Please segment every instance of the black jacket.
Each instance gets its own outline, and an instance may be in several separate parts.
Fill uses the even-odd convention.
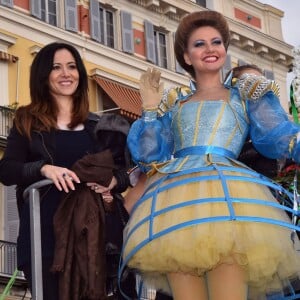
[[[26,137],[21,135],[13,125],[7,140],[7,147],[3,157],[0,161],[0,182],[6,185],[17,185],[17,199],[19,213],[23,201],[22,196],[24,189],[29,185],[46,178],[41,175],[40,170],[44,164],[53,164],[54,159],[53,156],[55,152],[55,137],[54,130],[50,132],[41,132],[33,131],[31,141]],[[126,149],[126,138],[129,128],[128,122],[120,116],[115,114],[104,114],[100,116],[90,113],[84,124],[86,129],[95,141],[94,146],[94,153],[108,149],[112,152],[115,162],[118,167],[114,172],[115,177],[117,178],[118,184],[114,191],[121,192],[125,190],[129,184],[129,180],[126,171],[129,166],[129,161],[128,152]],[[42,189],[42,193],[47,189]]]

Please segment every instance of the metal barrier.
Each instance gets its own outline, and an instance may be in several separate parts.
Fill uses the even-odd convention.
[[[50,180],[46,179],[35,183],[27,187],[23,194],[23,198],[29,201],[30,209],[30,224],[31,246],[31,252],[32,284],[32,300],[43,300],[43,291],[42,268],[42,259],[41,236],[40,211],[40,198],[39,189],[43,187],[54,183]],[[151,300],[155,298],[155,291],[142,288],[141,293],[141,300]],[[139,283],[141,279],[137,275],[137,290],[139,287]]]
[[[27,187],[23,194],[23,199],[28,199],[30,207],[30,223],[31,245],[31,255],[32,277],[32,292],[31,290],[33,300],[43,300],[43,292],[42,269],[42,264],[41,235],[40,212],[40,201],[39,188],[52,184],[52,180],[46,179],[35,183]]]
[[[39,189],[43,187],[54,183],[50,180],[46,179],[35,183],[26,188],[23,194],[24,199],[29,200],[30,210],[30,223],[31,245],[31,255],[32,263],[31,261],[32,271],[32,300],[43,300],[43,291],[42,268],[41,232],[40,215],[40,198]],[[151,300],[155,299],[156,291],[151,289],[144,288],[140,289],[139,284],[141,282],[141,278],[137,275],[137,289],[139,292],[140,299],[147,300],[151,299]],[[300,291],[294,291],[294,288],[291,286],[290,292],[286,296],[280,295],[275,295],[267,297],[268,300],[289,300],[300,299]],[[300,227],[293,225],[292,229],[300,230]],[[298,210],[295,210],[294,213],[299,216]],[[295,198],[299,198],[298,194]]]

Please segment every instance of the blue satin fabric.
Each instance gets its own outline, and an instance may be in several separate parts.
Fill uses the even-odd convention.
[[[233,160],[238,156],[245,141],[249,134],[256,149],[265,156],[271,158],[293,158],[296,162],[300,162],[300,147],[296,140],[296,136],[300,130],[300,126],[290,121],[286,113],[281,106],[278,98],[271,92],[266,93],[259,101],[250,100],[242,101],[237,87],[230,87],[230,101],[221,100],[192,102],[186,101],[188,97],[180,98],[168,113],[159,118],[155,113],[144,113],[142,118],[134,122],[128,136],[128,145],[134,161],[145,171],[149,171],[154,166],[163,173],[171,173],[194,166],[200,167],[212,163],[220,163],[231,166]],[[183,157],[174,157],[174,153],[178,152],[185,148],[195,147],[216,147],[224,149],[223,154],[213,153],[207,160],[207,152],[195,155],[187,155],[187,160]],[[295,147],[289,147],[295,142]]]

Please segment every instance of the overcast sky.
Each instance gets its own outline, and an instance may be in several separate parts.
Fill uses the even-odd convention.
[[[282,28],[284,40],[285,42],[290,44],[295,47],[300,45],[300,1],[298,0],[259,0],[259,2],[271,5],[283,11],[284,11],[284,16],[282,19]],[[293,77],[294,73],[289,73],[287,77],[287,81],[288,87]]]
[[[298,0],[259,0],[259,2],[271,5],[283,11],[284,11],[284,16],[282,20],[282,24],[283,34],[285,42],[286,42],[294,46],[299,46],[300,44],[300,33],[299,28],[300,24],[299,19],[300,5],[300,1]]]

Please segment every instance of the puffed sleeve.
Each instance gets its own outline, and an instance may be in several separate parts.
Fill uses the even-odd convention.
[[[132,125],[127,138],[127,143],[132,156],[133,161],[146,173],[151,168],[151,164],[164,162],[170,159],[173,151],[173,139],[171,129],[171,113],[167,113],[160,117],[157,116],[157,111],[144,111],[141,118],[135,121]]]
[[[291,158],[297,162],[300,162],[300,153],[299,138],[300,126],[297,124],[290,121],[287,114],[282,107],[277,96],[270,90],[262,95],[260,99],[256,100],[250,99],[246,100],[247,111],[250,122],[250,134],[254,147],[262,154],[267,157],[275,159],[280,158]]]
[[[127,140],[128,147],[130,151],[133,160],[140,168],[144,173],[151,169],[153,163],[161,163],[165,162],[171,158],[174,150],[174,142],[171,125],[173,114],[180,101],[183,101],[192,95],[192,87],[181,86],[179,87],[171,87],[164,90],[162,98],[156,110],[150,111],[144,110],[141,119],[135,121],[131,127]]]

